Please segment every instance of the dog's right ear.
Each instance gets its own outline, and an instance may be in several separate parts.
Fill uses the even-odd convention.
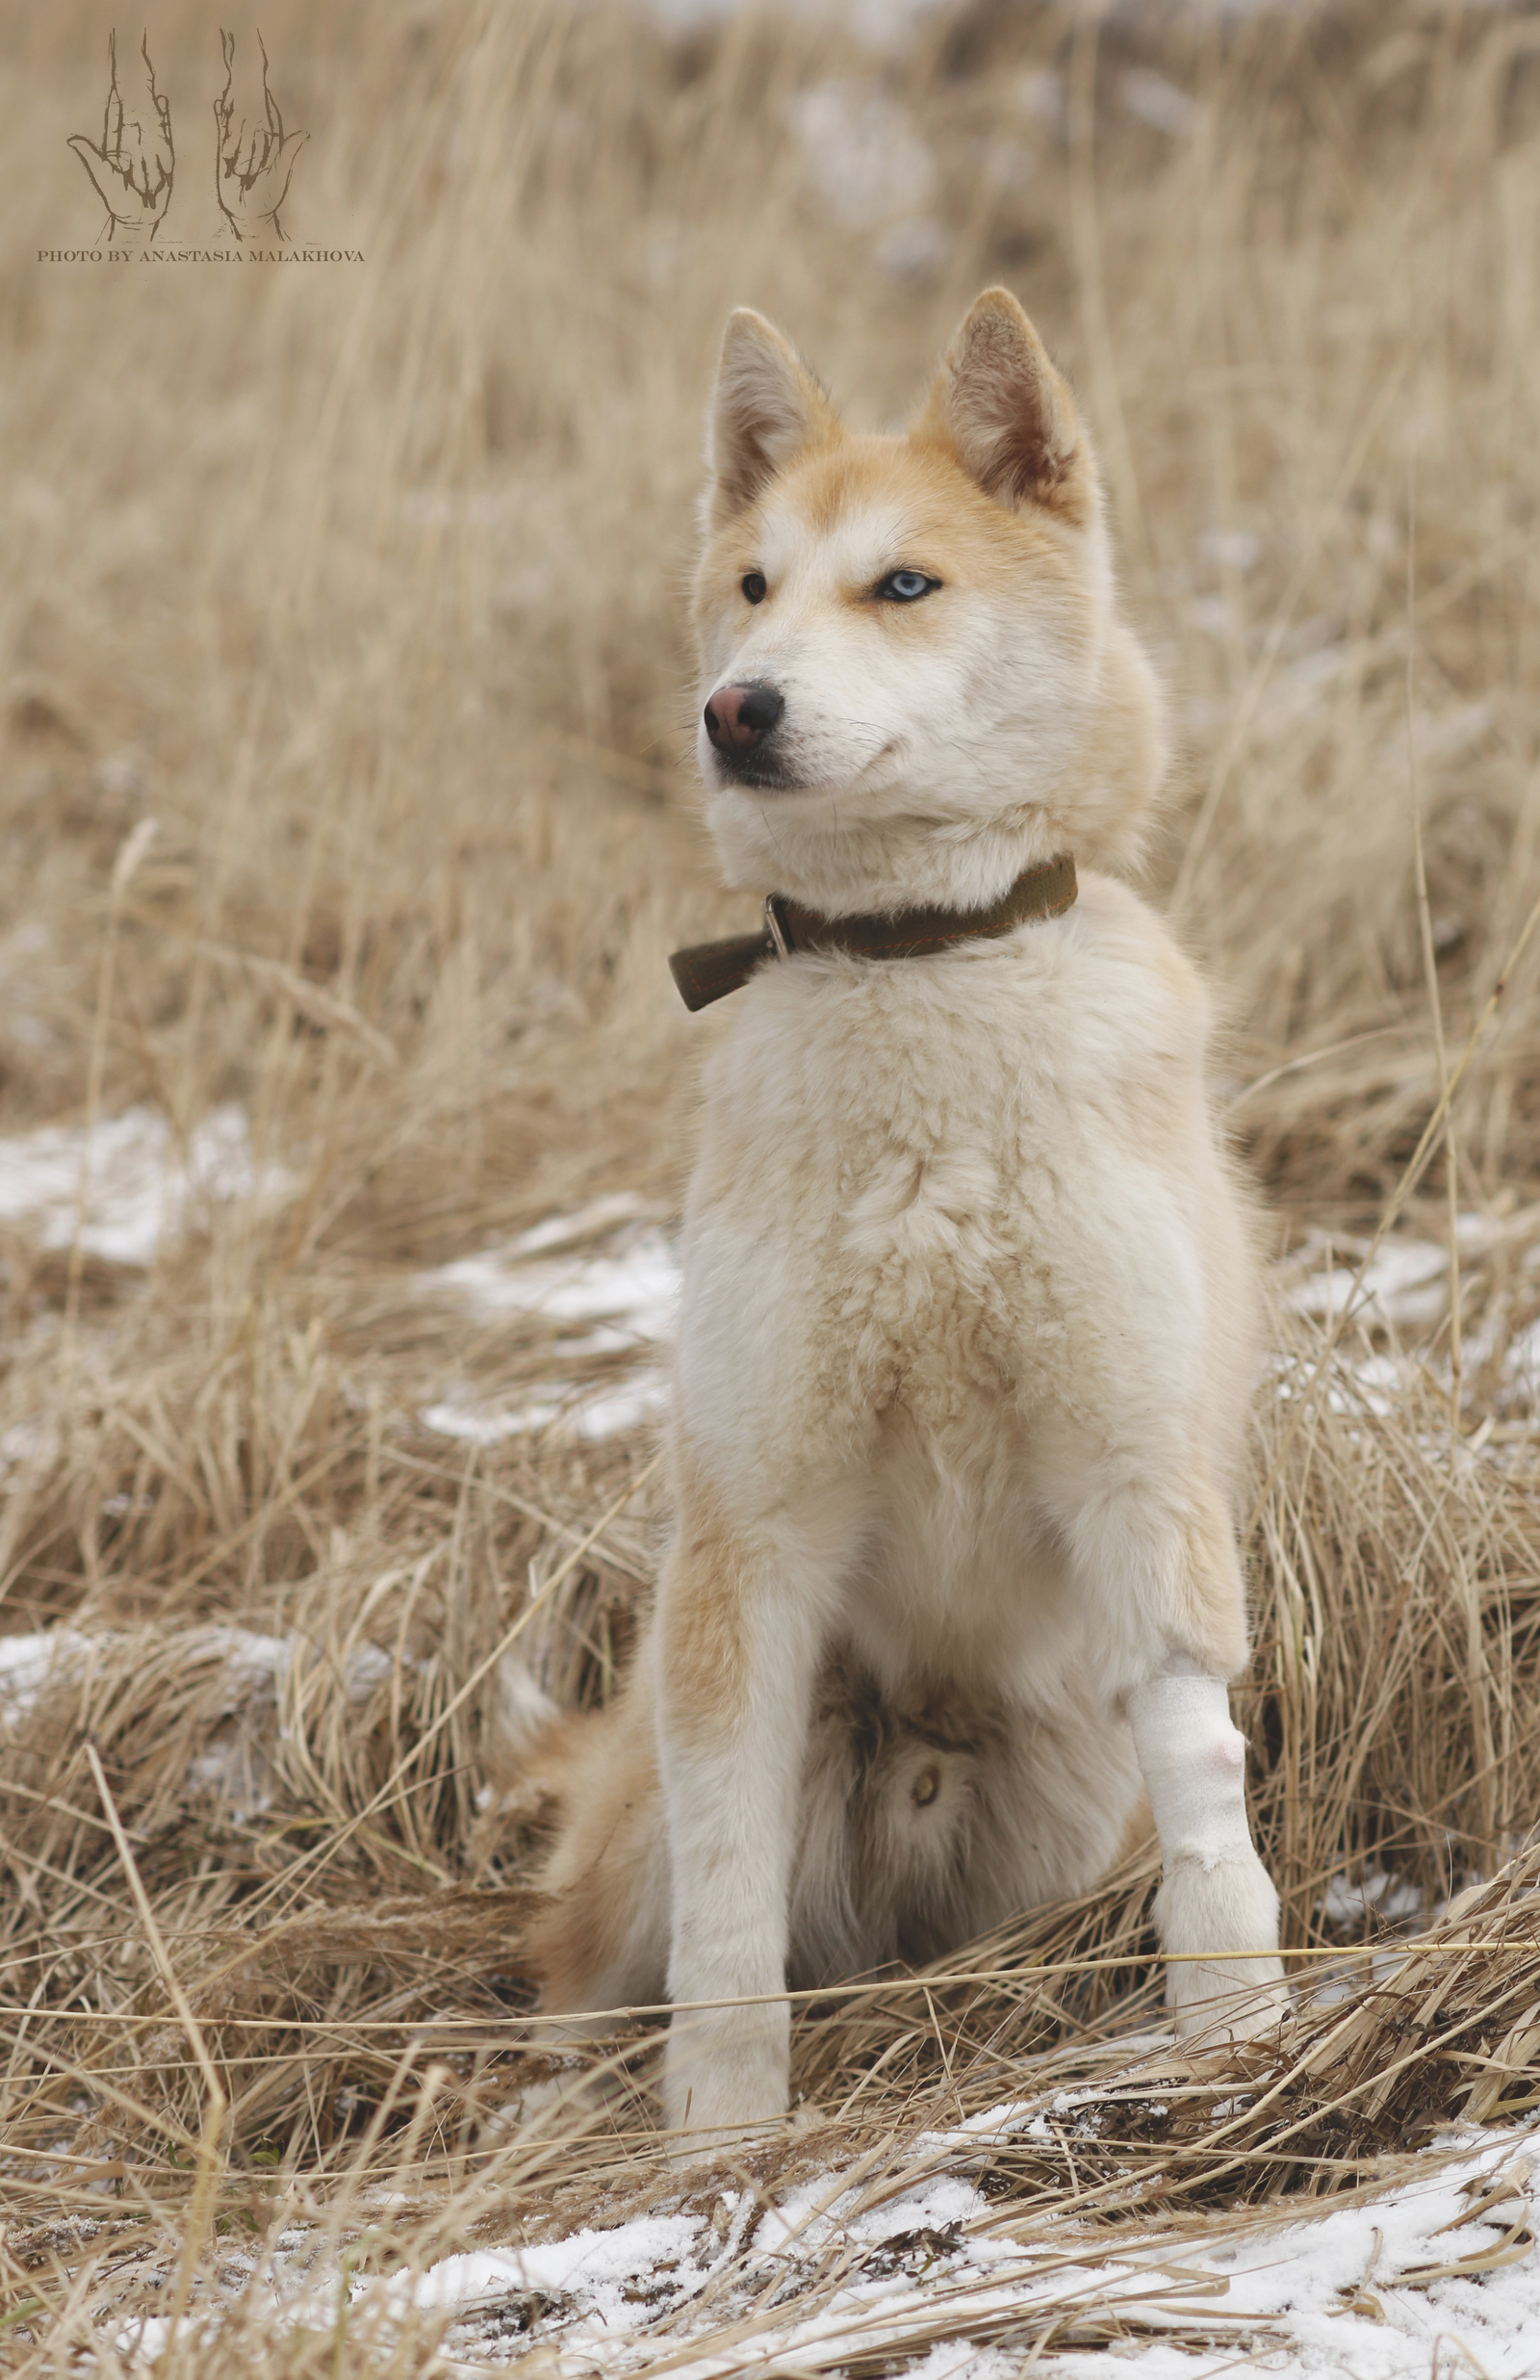
[[[709,508],[712,519],[721,523],[752,504],[771,479],[806,446],[831,434],[838,425],[824,391],[780,330],[753,309],[737,308],[729,317],[707,426],[706,461],[711,477]]]

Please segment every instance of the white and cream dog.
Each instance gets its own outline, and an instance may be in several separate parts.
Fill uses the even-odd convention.
[[[648,1631],[625,1689],[606,1712],[548,1719],[524,1752],[557,1812],[535,1943],[549,2007],[576,2012],[670,1999],[665,2116],[673,2127],[736,2130],[787,2108],[788,1987],[947,1951],[1028,1905],[1090,1888],[1154,1816],[1165,1865],[1156,1909],[1178,2032],[1258,2032],[1284,2010],[1275,1894],[1251,1844],[1226,1689],[1248,1650],[1234,1510],[1256,1352],[1253,1263],[1245,1212],[1205,1094],[1206,994],[1163,923],[1121,879],[1166,765],[1160,697],[1150,665],[1119,610],[1094,458],[1069,391],[1014,298],[997,288],[977,299],[906,434],[853,435],[780,332],[752,311],[731,317],[713,402],[697,598],[706,814],[729,883],[784,895],[776,926],[706,1063],[701,1141],[687,1202],[673,1435],[674,1532]],[[1067,853],[1080,864],[1079,899],[1011,921],[1000,904]],[[860,944],[858,926],[904,945],[906,916],[943,913],[907,956]]]

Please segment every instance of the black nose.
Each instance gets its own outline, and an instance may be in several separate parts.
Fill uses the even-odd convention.
[[[747,751],[758,746],[778,724],[785,706],[778,690],[757,682],[727,686],[716,691],[705,706],[704,718],[710,743],[720,751]]]

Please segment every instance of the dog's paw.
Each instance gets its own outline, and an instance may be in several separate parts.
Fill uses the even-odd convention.
[[[1293,2006],[1278,1952],[1278,1897],[1259,1859],[1176,1862],[1167,1873],[1153,1906],[1167,1960],[1167,1999],[1179,2039],[1190,2046],[1205,2040],[1216,2046],[1270,2038],[1289,2016]]]
[[[666,2129],[682,2135],[681,2148],[697,2154],[703,2147],[760,2132],[785,2116],[789,2100],[789,2013],[783,2005],[676,2015],[672,2022],[664,2064],[663,2109]]]

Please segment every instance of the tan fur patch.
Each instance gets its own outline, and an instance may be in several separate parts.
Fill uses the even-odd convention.
[[[731,1727],[746,1680],[742,1598],[749,1587],[748,1565],[714,1503],[696,1480],[683,1488],[678,1530],[658,1596],[661,1653],[677,1722],[687,1736],[708,1736]]]

